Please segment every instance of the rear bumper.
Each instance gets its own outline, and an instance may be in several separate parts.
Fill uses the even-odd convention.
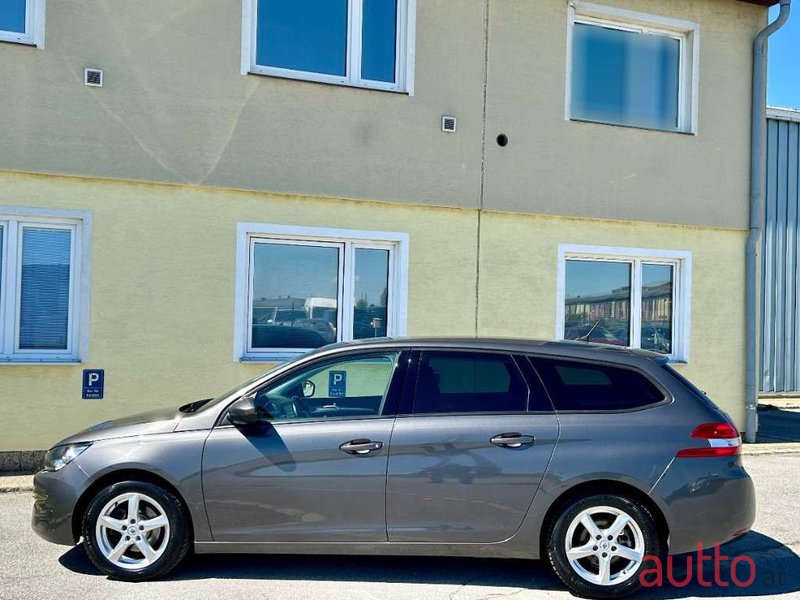
[[[670,554],[679,554],[697,550],[699,543],[706,547],[728,542],[750,529],[754,521],[756,505],[753,482],[743,467],[740,457],[733,458],[676,458],[671,464],[651,492],[664,510],[670,533]]]
[[[73,534],[72,523],[73,511],[78,500],[88,484],[88,478],[76,464],[70,464],[58,472],[49,472],[41,471],[35,475],[33,482],[34,486],[34,503],[32,515],[32,529],[42,538],[53,543],[65,545],[74,545],[77,540]]]

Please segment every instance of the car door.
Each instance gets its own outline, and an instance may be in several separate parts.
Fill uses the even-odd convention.
[[[510,538],[521,525],[545,472],[558,438],[558,423],[548,399],[529,364],[506,353],[441,350],[425,350],[415,355],[416,373],[412,404],[402,407],[393,431],[388,466],[387,493],[387,527],[389,542],[490,543]]]
[[[264,386],[255,395],[256,407],[267,414],[266,421],[252,426],[234,427],[224,418],[206,440],[203,457],[203,486],[206,510],[215,542],[328,541],[386,542],[385,513],[385,484],[389,442],[407,362],[400,360],[401,352],[392,350],[328,359],[301,367]]]

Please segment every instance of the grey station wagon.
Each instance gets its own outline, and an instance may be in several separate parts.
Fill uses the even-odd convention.
[[[581,343],[491,339],[385,339],[329,345],[278,367],[217,398],[101,424],[63,440],[48,452],[43,470],[36,475],[32,526],[43,539],[72,546],[82,538],[91,561],[104,573],[123,580],[144,580],[168,574],[193,550],[198,553],[318,553],[436,555],[547,559],[560,579],[575,593],[600,598],[635,592],[648,555],[677,554],[728,541],[749,531],[755,516],[754,488],[742,465],[740,435],[728,417],[657,354]]]

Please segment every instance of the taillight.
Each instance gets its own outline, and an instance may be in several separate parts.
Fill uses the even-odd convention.
[[[731,424],[726,422],[702,423],[692,431],[691,437],[695,439],[703,439],[708,442],[708,446],[682,449],[675,456],[684,458],[695,457],[716,457],[735,456],[740,454],[742,444],[740,434],[737,428]]]

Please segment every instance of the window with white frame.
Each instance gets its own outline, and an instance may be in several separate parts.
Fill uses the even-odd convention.
[[[81,215],[73,218],[54,216],[52,211],[29,211],[4,214],[0,208],[0,362],[68,362],[80,360],[81,347],[85,339],[83,328],[87,321],[85,296],[88,273],[88,215]]]
[[[691,253],[683,251],[667,251],[627,248],[597,247],[562,245],[559,249],[557,327],[556,338],[645,349],[666,355],[677,361],[688,361],[691,285]]]
[[[569,119],[679,132],[696,132],[698,43],[699,29],[694,23],[577,1],[570,10],[568,99],[567,112]]]
[[[11,42],[30,45],[43,46],[44,20],[44,14],[45,0],[0,0],[0,41]]]
[[[244,0],[243,35],[243,72],[394,91],[411,91],[410,57],[413,53],[415,0]]]
[[[256,224],[240,224],[237,251],[237,317],[234,354],[236,359],[282,360],[305,351],[334,342],[366,338],[401,335],[405,333],[407,285],[407,234]]]

